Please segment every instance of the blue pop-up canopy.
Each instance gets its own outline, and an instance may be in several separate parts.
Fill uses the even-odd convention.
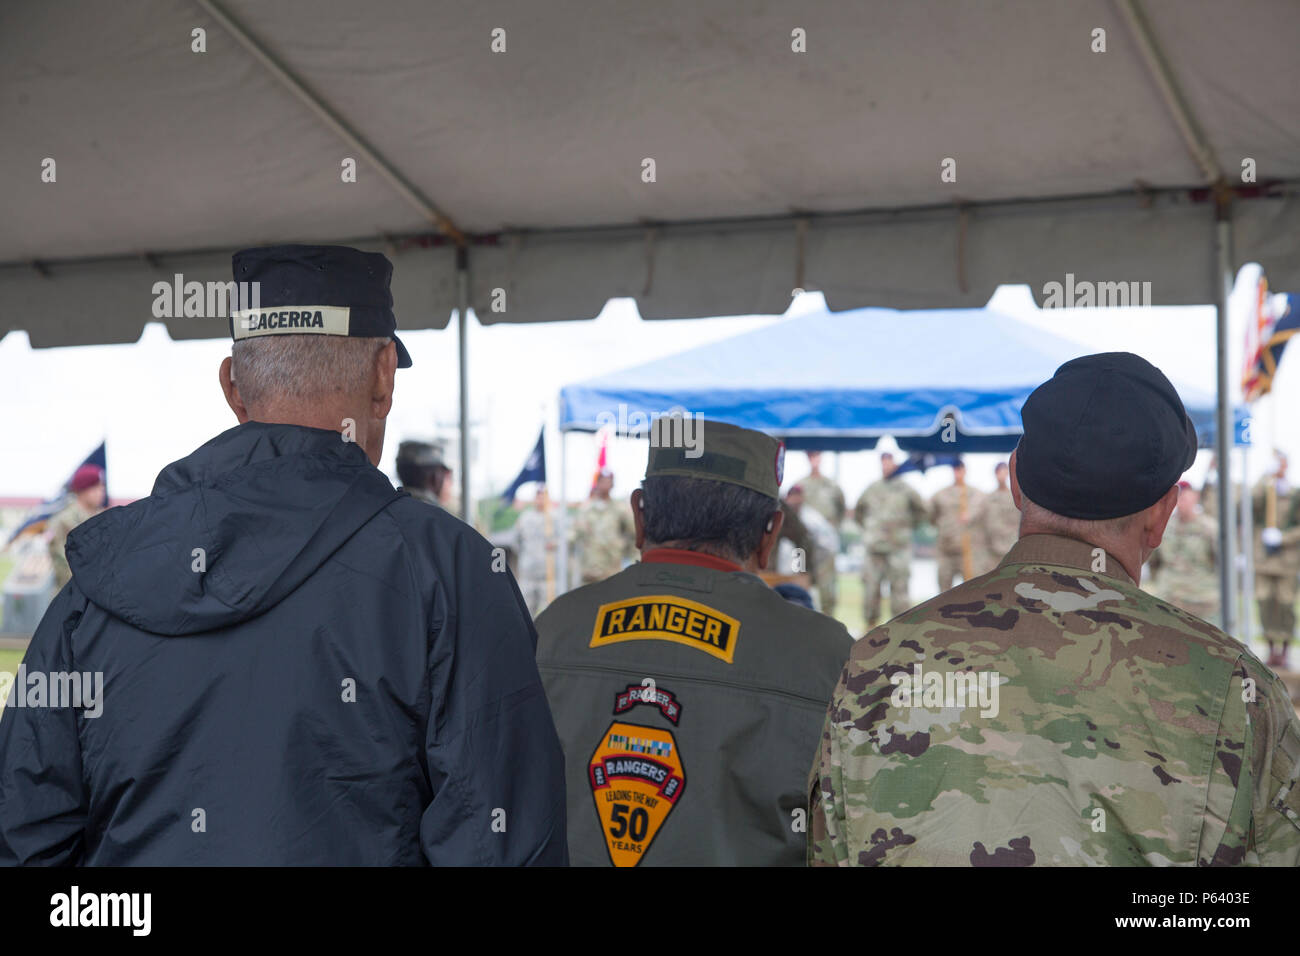
[[[624,434],[675,408],[783,437],[791,448],[842,450],[871,448],[887,434],[907,451],[1004,452],[1013,449],[1021,432],[1020,409],[1028,395],[1063,363],[1089,351],[1086,346],[1039,330],[1003,313],[983,309],[903,311],[869,308],[836,312],[817,312],[561,389],[561,429],[592,432],[608,426]],[[1206,447],[1213,441],[1215,404],[1213,395],[1175,383]],[[1244,410],[1237,417],[1240,442]],[[956,427],[944,428],[949,415]]]

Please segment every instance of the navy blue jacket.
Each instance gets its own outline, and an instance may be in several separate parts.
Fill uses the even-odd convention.
[[[109,865],[452,864],[567,864],[563,756],[534,660],[536,633],[514,580],[483,537],[447,513],[395,490],[358,447],[331,431],[250,422],[223,433],[160,474],[150,497],[94,517],[69,535],[67,553],[74,577],[50,606],[26,653],[26,703],[39,702],[32,674],[102,673],[101,704],[15,707],[16,683],[0,724],[0,862]]]

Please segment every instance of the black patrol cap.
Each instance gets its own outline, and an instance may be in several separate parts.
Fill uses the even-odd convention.
[[[1100,520],[1134,514],[1152,505],[1171,489],[1196,458],[1197,440],[1195,429],[1174,387],[1160,370],[1132,352],[1110,352],[1081,357],[1061,365],[1052,378],[1033,391],[1022,408],[1023,434],[1016,451],[1017,477],[1020,488],[1031,501],[1057,514],[1077,519]]]
[[[245,249],[233,255],[233,270],[239,296],[238,309],[231,311],[230,328],[233,341],[270,334],[315,334],[392,338],[396,347],[399,369],[413,365],[409,353],[394,333],[397,327],[390,287],[392,265],[384,255],[342,246],[314,245],[279,245]],[[257,308],[253,304],[247,283],[258,282]]]

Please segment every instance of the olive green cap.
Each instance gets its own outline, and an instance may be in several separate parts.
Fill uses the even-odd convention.
[[[720,481],[739,485],[778,500],[784,465],[784,443],[763,433],[721,422],[684,416],[673,422],[670,415],[656,419],[650,430],[651,442],[645,477],[672,476]]]

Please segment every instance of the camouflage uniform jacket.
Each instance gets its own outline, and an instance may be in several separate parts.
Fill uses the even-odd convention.
[[[936,546],[939,551],[953,553],[961,551],[963,535],[970,533],[972,551],[977,549],[972,522],[983,494],[969,485],[963,486],[953,485],[939,491],[932,497],[929,507],[929,517],[937,532]],[[961,521],[963,496],[965,500],[966,522]]]
[[[54,574],[56,589],[61,589],[73,578],[66,556],[66,540],[70,532],[90,518],[92,514],[82,507],[74,495],[66,505],[51,518],[47,529],[50,535],[49,550]]]
[[[1201,513],[1185,520],[1175,513],[1168,523],[1161,546],[1150,557],[1149,566],[1153,574],[1153,589],[1162,597],[1179,607],[1186,607],[1190,604],[1214,605],[1219,601],[1219,581],[1216,573],[1217,527],[1214,521]]]
[[[556,540],[554,521],[548,532],[548,515],[533,506],[522,512],[515,523],[513,541],[518,553],[518,573],[521,578],[543,579],[547,577],[548,553],[554,555],[554,548],[548,549],[548,545],[553,545]]]
[[[873,552],[887,552],[910,548],[913,530],[925,520],[926,508],[918,492],[898,476],[891,479],[879,479],[864,490],[855,507],[855,518],[863,528],[867,549]]]
[[[1244,647],[1217,629],[1141,591],[1114,558],[1079,540],[1031,534],[1018,542],[997,569],[948,591],[866,634],[855,646],[832,699],[810,785],[809,857],[812,863],[848,865],[1177,865],[1251,863],[1295,865],[1300,856],[1300,725],[1284,685]],[[918,668],[929,674],[995,672],[999,695],[962,707],[962,686],[948,699],[934,696],[924,676],[918,707],[903,696]]]
[[[1015,506],[1010,490],[1001,488],[981,497],[972,520],[978,551],[983,551],[987,561],[986,567],[993,567],[1015,545],[1019,535],[1020,510]]]
[[[1295,577],[1300,570],[1300,489],[1279,492],[1276,496],[1276,514],[1277,526],[1282,533],[1282,544],[1276,552],[1269,554],[1262,544],[1261,531],[1266,526],[1267,516],[1266,504],[1268,483],[1271,479],[1267,476],[1255,484],[1252,495],[1253,517],[1256,538],[1255,573]]]
[[[591,498],[582,505],[575,523],[575,534],[582,547],[582,577],[589,581],[607,578],[622,570],[623,561],[635,555],[635,527],[628,502],[609,499]]]
[[[803,489],[805,502],[831,523],[837,531],[845,516],[846,504],[843,493],[836,483],[823,475],[809,475],[796,483]]]

